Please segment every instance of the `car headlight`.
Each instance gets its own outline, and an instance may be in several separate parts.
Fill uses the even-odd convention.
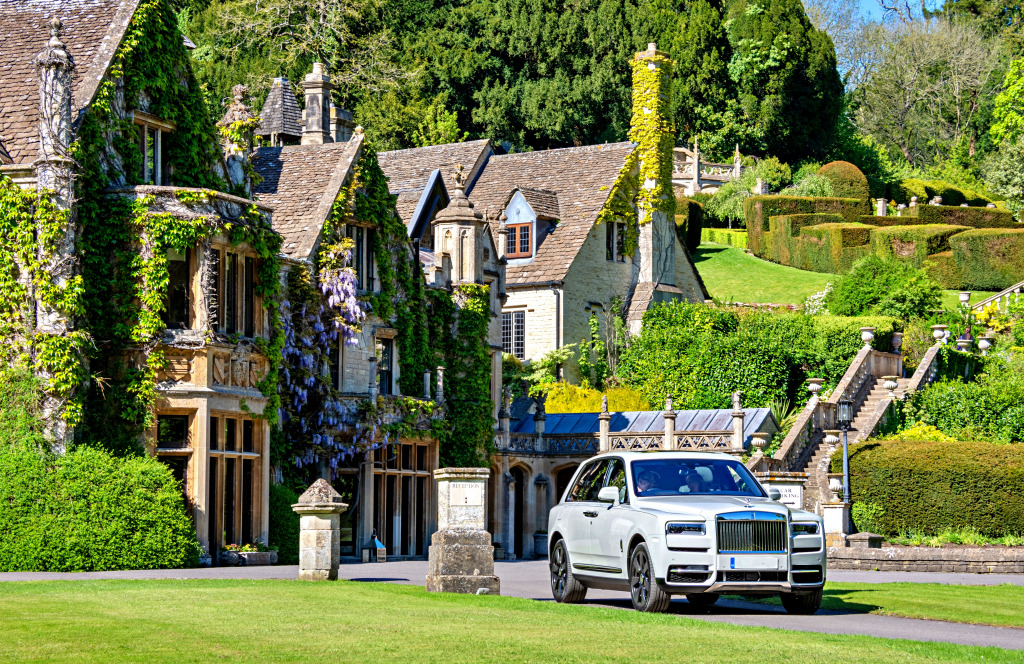
[[[705,524],[701,523],[685,522],[671,522],[666,524],[666,534],[681,535],[701,535],[705,534]]]
[[[819,525],[814,522],[807,523],[791,523],[791,531],[792,535],[813,535],[818,533],[819,529]]]

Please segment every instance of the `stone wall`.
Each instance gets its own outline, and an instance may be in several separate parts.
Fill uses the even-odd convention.
[[[1024,574],[1024,549],[1015,549],[996,547],[970,548],[886,547],[881,549],[855,548],[828,548],[828,569],[833,570],[859,570],[925,572],[990,573]]]

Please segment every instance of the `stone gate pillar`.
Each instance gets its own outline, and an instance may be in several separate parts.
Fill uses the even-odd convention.
[[[340,514],[349,506],[341,501],[341,496],[323,477],[312,484],[300,497],[298,503],[292,505],[292,509],[300,515],[299,570],[298,579],[303,580],[337,580],[340,557]]]
[[[425,586],[428,592],[448,592],[478,594],[500,594],[500,581],[494,574],[493,547],[490,534],[485,529],[485,489],[491,471],[483,468],[444,468],[433,471],[438,484],[438,531],[432,535],[428,558],[428,573]]]

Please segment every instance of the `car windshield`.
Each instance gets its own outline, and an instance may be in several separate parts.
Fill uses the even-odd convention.
[[[765,497],[765,493],[743,465],[737,461],[725,459],[670,459],[635,460],[631,465],[634,493],[638,497],[692,495],[719,495]]]

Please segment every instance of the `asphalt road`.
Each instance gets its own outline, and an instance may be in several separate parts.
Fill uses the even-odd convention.
[[[722,601],[708,609],[692,608],[684,598],[672,600],[669,613],[715,622],[835,634],[855,634],[897,639],[943,642],[1024,650],[1024,629],[1006,628],[894,617],[841,611],[820,611],[812,616],[793,616],[786,614],[782,608],[738,601]],[[294,579],[298,575],[296,566],[226,567],[201,569],[68,573],[0,573],[0,581],[117,579]],[[828,574],[829,581],[848,581],[866,583],[917,582],[971,585],[1024,584],[1024,575],[989,575],[922,573],[833,571]],[[551,601],[547,561],[518,561],[495,563],[503,595]],[[343,564],[338,575],[352,581],[402,583],[422,586],[425,581],[426,561],[396,561],[387,563]],[[630,609],[627,593],[590,590],[587,596],[586,604]]]

